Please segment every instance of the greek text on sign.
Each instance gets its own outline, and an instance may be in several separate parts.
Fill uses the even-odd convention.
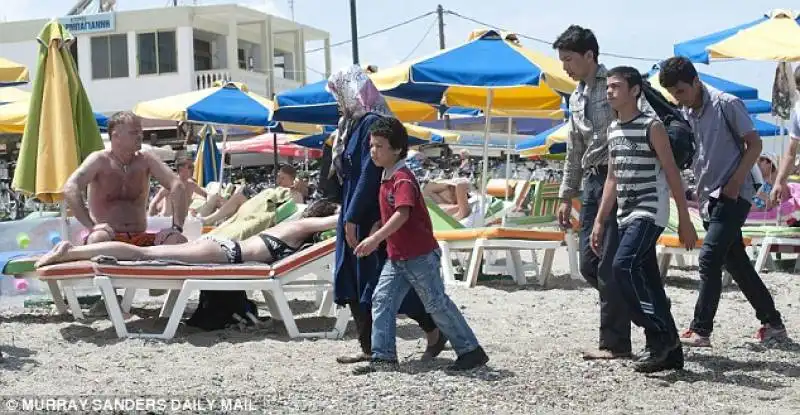
[[[74,34],[87,33],[107,32],[115,30],[115,13],[111,12],[88,15],[84,15],[64,17],[60,18],[59,21],[67,30]]]

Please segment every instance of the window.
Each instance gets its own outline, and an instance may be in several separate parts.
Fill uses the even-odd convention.
[[[195,71],[201,71],[208,70],[212,69],[212,61],[211,46],[210,42],[195,38],[193,41],[194,45],[194,53]]]
[[[138,66],[140,75],[153,74],[173,73],[177,71],[176,35],[174,31],[161,31],[153,33],[146,33],[138,34]]]
[[[113,78],[128,77],[128,60],[127,35],[123,34],[91,37],[91,51],[92,73],[93,79],[106,79]]]

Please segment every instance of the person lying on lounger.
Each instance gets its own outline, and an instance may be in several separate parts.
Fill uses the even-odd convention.
[[[422,189],[424,197],[432,199],[436,203],[445,211],[458,220],[463,219],[470,215],[471,211],[469,204],[469,180],[459,178],[457,179],[428,182]]]
[[[246,185],[241,185],[236,188],[233,194],[228,200],[220,202],[221,198],[218,194],[213,194],[209,197],[210,203],[219,205],[219,208],[211,213],[198,216],[204,225],[215,225],[223,222],[235,214],[242,205],[248,200],[258,194]],[[277,177],[276,186],[290,189],[292,198],[297,203],[304,203],[305,196],[307,196],[307,189],[302,181],[297,181],[297,171],[293,166],[286,164],[280,167]]]
[[[60,243],[36,262],[36,268],[55,263],[83,260],[88,260],[97,256],[107,256],[123,261],[146,260],[171,260],[189,263],[208,263],[235,264],[254,261],[268,263],[275,262],[300,250],[307,244],[314,242],[314,237],[319,233],[335,228],[338,220],[338,205],[321,199],[308,206],[300,219],[281,223],[257,235],[240,242],[209,235],[205,235],[197,240],[182,244],[151,247],[141,247],[118,242],[104,242],[81,246],[74,246],[65,241]]]

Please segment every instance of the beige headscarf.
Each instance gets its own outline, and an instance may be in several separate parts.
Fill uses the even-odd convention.
[[[393,116],[384,98],[375,86],[365,71],[356,64],[348,68],[339,71],[331,75],[328,81],[327,88],[335,97],[341,113],[337,129],[334,133],[332,151],[332,165],[331,174],[336,171],[341,181],[342,173],[341,156],[353,130],[364,115],[368,113],[374,113],[385,116]]]

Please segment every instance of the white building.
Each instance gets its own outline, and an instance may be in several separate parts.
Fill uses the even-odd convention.
[[[139,102],[204,88],[221,79],[243,82],[254,92],[269,97],[280,91],[297,87],[305,83],[306,66],[305,61],[306,41],[324,41],[326,73],[330,73],[330,46],[329,33],[239,5],[215,5],[211,6],[187,6],[114,12],[64,17],[59,20],[78,38],[71,50],[94,110],[105,113],[130,109]],[[0,56],[25,64],[35,77],[38,48],[36,38],[47,19],[0,23]]]

